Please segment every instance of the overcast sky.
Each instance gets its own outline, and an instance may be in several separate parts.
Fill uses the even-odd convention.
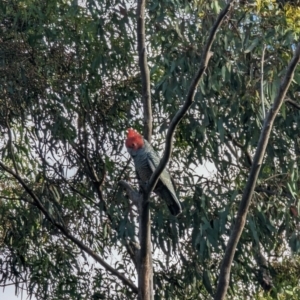
[[[0,299],[3,300],[21,300],[21,299],[25,300],[27,299],[27,295],[24,291],[23,294],[23,298],[21,294],[18,296],[15,295],[15,288],[12,284],[12,286],[5,287],[5,289],[3,292],[3,288],[1,289],[0,294]],[[32,300],[34,300],[37,298],[32,297]]]

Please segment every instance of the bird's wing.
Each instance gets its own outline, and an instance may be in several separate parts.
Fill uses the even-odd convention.
[[[170,176],[167,170],[165,169],[164,169],[160,176],[159,181],[157,185],[154,190],[155,193],[161,198],[165,201],[171,213],[175,216],[176,216],[181,213],[182,209],[181,210],[181,205],[176,195],[174,187]],[[148,164],[153,172],[154,172],[160,161],[158,155],[155,154],[157,153],[150,153],[147,158],[148,162]]]
[[[173,195],[176,199],[177,198],[171,178],[167,170],[165,169],[164,169],[159,178],[162,184],[170,189],[170,191]],[[148,158],[148,163],[152,171],[153,172],[154,172],[158,165],[160,161],[158,155],[152,154],[148,154],[147,160]]]

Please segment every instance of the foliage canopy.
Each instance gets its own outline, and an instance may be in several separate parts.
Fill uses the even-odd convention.
[[[78,2],[59,0],[42,1],[28,0],[8,0],[0,2],[0,103],[1,161],[23,179],[55,220],[132,282],[137,282],[132,249],[137,233],[137,211],[118,184],[123,178],[136,184],[134,171],[124,148],[125,128],[133,127],[142,132],[143,120],[142,104],[140,99],[141,83],[137,61],[135,2],[115,0]],[[196,101],[176,132],[170,169],[178,188],[184,211],[178,218],[172,217],[161,200],[152,198],[151,206],[155,299],[205,299],[214,293],[220,264],[250,167],[264,118],[260,90],[263,82],[264,103],[267,111],[273,101],[298,37],[298,28],[291,27],[288,15],[273,1],[238,1],[238,5],[230,13],[218,33],[213,48],[214,54],[196,95]],[[299,94],[300,74],[298,69],[284,105],[276,120],[244,231],[235,254],[229,293],[231,298],[254,297],[262,299],[290,296],[299,299],[299,274],[291,273],[286,266],[299,265],[299,198],[300,105],[297,101]],[[97,263],[58,230],[33,203],[32,198],[14,178],[2,168],[0,196],[0,281],[2,285],[15,283],[17,290],[24,288],[38,299],[135,299],[135,292],[107,269]],[[192,77],[197,69],[202,49],[210,29],[225,1],[153,1],[147,1],[146,18],[146,37],[151,83],[154,129],[153,146],[159,151],[163,150],[166,131],[171,118],[183,103]],[[201,171],[207,161],[213,166],[210,176]],[[291,275],[289,285],[279,279]],[[263,50],[263,75],[261,71]]]

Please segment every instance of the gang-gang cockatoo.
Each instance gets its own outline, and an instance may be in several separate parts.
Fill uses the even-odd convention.
[[[131,128],[127,130],[127,138],[125,144],[129,153],[134,161],[137,177],[145,184],[149,181],[152,174],[157,167],[160,161],[160,158],[157,153],[152,147],[147,140],[146,140],[134,129]],[[154,187],[154,191],[159,197],[165,201],[172,215],[176,216],[181,213],[181,206],[179,201],[176,195],[174,187],[172,183],[170,175],[166,169],[164,169],[160,176],[155,188]]]

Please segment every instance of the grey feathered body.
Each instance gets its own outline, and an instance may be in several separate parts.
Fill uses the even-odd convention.
[[[142,182],[147,183],[149,180],[152,174],[160,162],[160,158],[156,152],[148,142],[147,140],[144,140],[144,147],[138,150],[128,149],[128,150],[134,161],[135,166],[137,175]],[[179,201],[176,195],[175,190],[168,171],[164,169],[159,179],[154,191],[157,195],[165,201],[171,213],[176,216],[181,212],[181,206]]]

